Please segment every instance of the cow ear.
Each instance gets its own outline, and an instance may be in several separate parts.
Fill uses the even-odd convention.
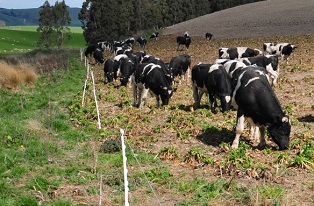
[[[290,122],[289,118],[286,116],[284,116],[281,120],[282,123],[285,123]]]

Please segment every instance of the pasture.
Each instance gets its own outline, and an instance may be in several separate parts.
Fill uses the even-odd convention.
[[[30,51],[36,48],[36,43],[39,37],[39,33],[36,30],[38,26],[12,26],[8,27],[0,27],[0,54],[8,54],[25,53]],[[65,46],[65,48],[80,48],[85,47],[85,42],[84,38],[82,34],[82,29],[79,27],[70,27],[72,33],[72,37],[69,42]]]
[[[98,130],[96,109],[90,80],[88,84],[84,107],[82,107],[82,95],[86,69],[77,52],[70,55],[69,69],[61,69],[41,75],[34,87],[13,91],[1,90],[0,112],[4,117],[0,124],[0,133],[2,137],[0,159],[5,163],[1,165],[1,205],[100,205],[124,205],[124,191],[121,153],[115,140],[120,137],[120,128],[125,129],[128,162],[129,198],[130,205],[314,205],[314,119],[313,91],[314,63],[312,58],[314,35],[305,35],[259,38],[229,39],[215,39],[207,41],[200,37],[193,37],[189,50],[176,51],[175,36],[167,35],[148,43],[146,52],[168,62],[173,57],[183,53],[191,55],[193,66],[199,62],[212,63],[218,56],[218,48],[224,46],[232,47],[243,46],[261,49],[264,42],[290,42],[298,46],[287,64],[281,62],[278,86],[274,88],[282,107],[292,120],[291,142],[289,150],[279,151],[271,139],[267,139],[267,148],[263,150],[256,149],[248,139],[248,127],[241,138],[239,150],[232,150],[230,146],[235,134],[236,111],[221,113],[218,108],[214,114],[208,108],[208,101],[204,96],[201,109],[194,110],[192,92],[190,80],[176,86],[177,90],[166,107],[155,108],[155,98],[149,98],[146,106],[141,109],[132,106],[132,90],[128,87],[119,87],[119,81],[109,85],[104,83],[102,67],[93,66],[102,129]],[[113,57],[112,53],[105,53],[106,58]],[[135,46],[135,51],[141,50]]]

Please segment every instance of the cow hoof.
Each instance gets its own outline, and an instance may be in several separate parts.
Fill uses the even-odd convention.
[[[238,149],[238,144],[237,143],[233,143],[231,147],[233,149]]]

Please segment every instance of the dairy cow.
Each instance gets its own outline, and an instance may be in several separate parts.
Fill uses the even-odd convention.
[[[219,48],[219,58],[222,59],[237,59],[247,57],[253,57],[262,54],[262,51],[261,51],[257,49],[253,49],[246,47],[236,47],[234,48]]]
[[[199,63],[192,68],[192,83],[194,103],[194,107],[197,108],[200,106],[201,99],[203,94],[206,93],[208,94],[210,102],[210,106],[213,111],[217,105],[216,98],[220,98],[219,99],[221,103],[222,113],[230,109],[231,101],[231,83],[230,78],[224,68],[221,64],[209,64]]]
[[[187,50],[188,48],[189,50],[189,47],[191,43],[191,37],[190,37],[188,32],[185,32],[184,36],[177,36],[177,52],[179,49],[180,45],[185,45]]]
[[[211,33],[207,32],[205,35],[205,39],[207,40],[211,40],[213,36]]]
[[[190,55],[186,54],[183,54],[172,58],[169,64],[169,68],[174,78],[175,77],[179,77],[180,81],[180,85],[182,77],[184,80],[184,77],[187,73],[188,78],[186,78],[187,80],[190,76],[190,74],[189,70],[191,63],[191,59]]]
[[[113,59],[107,59],[104,64],[104,83],[109,82],[107,83],[113,82],[114,78],[115,80],[117,79],[117,75],[118,67],[116,67]]]
[[[133,104],[135,106],[141,107],[146,103],[147,95],[150,90],[156,97],[156,102],[158,108],[159,106],[159,102],[161,98],[162,105],[168,105],[168,104],[173,92],[173,90],[171,86],[166,79],[164,74],[160,66],[153,63],[141,63],[132,76],[133,94],[134,99]]]
[[[237,116],[236,135],[232,145],[232,149],[237,149],[239,144],[240,137],[244,130],[244,122],[246,118],[253,129],[255,125],[259,128],[260,134],[257,129],[253,135],[251,129],[251,136],[253,136],[255,141],[259,138],[259,146],[263,147],[267,144],[264,137],[266,127],[271,137],[280,149],[287,149],[289,145],[290,137],[291,124],[288,116],[284,113],[278,100],[266,77],[266,74],[261,71],[266,69],[262,67],[250,66],[241,70],[237,70],[234,74],[234,77],[232,81],[232,105],[237,111]]]
[[[278,63],[278,57],[274,55],[268,55],[264,56],[258,56],[256,57],[242,58],[238,60],[240,61],[247,65],[254,65],[265,68],[270,78],[269,79],[272,86],[274,86],[276,85],[279,74]]]
[[[276,55],[281,58],[282,62],[285,58],[287,60],[288,58],[291,54],[297,47],[296,46],[289,43],[264,43],[263,46],[264,55]]]

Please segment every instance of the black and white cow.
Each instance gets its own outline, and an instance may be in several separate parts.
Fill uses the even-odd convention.
[[[105,62],[104,65],[104,83],[109,82],[107,83],[113,82],[114,78],[116,81],[117,77],[117,74],[118,68],[115,64],[113,59],[108,58]]]
[[[192,72],[192,83],[194,103],[194,107],[197,108],[200,106],[201,99],[203,94],[206,93],[208,94],[210,103],[211,110],[215,110],[214,109],[217,105],[216,98],[220,98],[219,99],[221,103],[222,112],[229,110],[231,105],[231,83],[230,78],[223,66],[220,64],[209,64],[199,63],[193,67]]]
[[[281,58],[282,62],[285,58],[287,60],[288,58],[291,54],[297,47],[296,46],[289,43],[264,43],[263,46],[264,55],[276,55]]]
[[[214,63],[218,64],[222,64],[224,67],[227,73],[229,74],[230,78],[233,78],[233,74],[237,69],[241,69],[246,67],[247,65],[244,63],[238,60],[222,59],[216,59]]]
[[[255,134],[251,134],[255,140],[259,138],[259,146],[263,148],[266,144],[264,136],[266,127],[271,137],[280,149],[287,149],[289,145],[291,125],[289,118],[283,111],[279,102],[273,90],[268,82],[266,74],[260,70],[266,70],[262,67],[250,66],[244,69],[237,70],[234,75],[234,79],[232,81],[232,87],[233,91],[232,96],[232,105],[237,111],[237,116],[236,135],[232,145],[232,149],[237,149],[239,144],[240,137],[244,130],[244,122],[246,118],[252,127],[256,126],[259,128],[260,134],[259,134],[258,129]]]
[[[184,80],[184,76],[187,74],[188,77],[186,79],[190,78],[190,70],[189,70],[191,63],[191,59],[190,55],[187,54],[183,54],[172,58],[169,65],[169,68],[174,78],[175,77],[179,77],[180,81],[180,85],[182,77]]]
[[[190,37],[188,32],[185,32],[184,36],[177,36],[177,52],[179,49],[180,45],[185,45],[187,50],[188,48],[189,50],[189,47],[191,43],[191,37]]]
[[[276,85],[279,74],[278,61],[278,57],[274,55],[268,55],[264,56],[258,56],[254,57],[244,58],[239,59],[240,62],[241,60],[244,64],[249,65],[254,65],[258,66],[263,67],[265,68],[270,78],[269,79],[272,86],[274,86]]]
[[[95,50],[95,49],[99,48],[99,45],[97,44],[89,44],[85,50],[85,55],[87,58],[90,54],[91,56]]]
[[[155,32],[151,34],[149,38],[151,40],[157,40],[159,36],[159,32]]]
[[[157,108],[159,105],[159,100],[161,99],[163,105],[168,105],[170,99],[172,95],[173,91],[172,87],[168,83],[162,70],[160,66],[153,63],[144,63],[139,65],[139,66],[135,71],[132,77],[133,87],[133,94],[134,100],[133,105],[136,106],[141,107],[146,103],[147,95],[150,90],[156,97]]]
[[[247,57],[252,57],[263,54],[261,53],[263,52],[257,49],[253,49],[246,47],[236,47],[234,48],[219,48],[219,58],[222,59],[237,59]]]
[[[205,35],[205,39],[207,40],[211,40],[213,36],[211,33],[207,32]]]
[[[108,52],[112,51],[113,45],[113,44],[107,41],[101,41],[103,42],[99,42],[97,43],[99,48],[100,48],[104,51]]]
[[[137,41],[142,48],[145,49],[145,48],[147,44],[147,39],[143,37],[138,37],[136,41]]]
[[[124,42],[125,44],[133,46],[135,43],[135,38],[133,37],[131,37],[124,40]]]
[[[171,70],[161,59],[151,55],[145,55],[142,61],[142,63],[153,63],[159,65],[167,80],[169,85],[172,86],[172,82],[174,77],[172,72]]]
[[[131,79],[131,75],[134,73],[135,69],[136,69],[135,64],[130,58],[121,58],[120,61],[119,71],[120,77],[121,86],[127,86],[127,84]]]

